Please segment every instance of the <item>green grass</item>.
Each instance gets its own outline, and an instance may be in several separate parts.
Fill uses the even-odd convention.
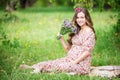
[[[52,10],[44,8],[27,8],[29,9],[21,10],[12,13],[18,17],[16,21],[12,20],[8,22],[2,22],[1,26],[3,27],[5,32],[6,32],[8,39],[12,40],[13,42],[15,37],[19,42],[20,47],[16,48],[13,48],[9,46],[6,46],[0,45],[0,54],[1,52],[0,59],[0,74],[1,80],[109,80],[106,78],[94,77],[90,78],[89,76],[81,76],[77,75],[73,76],[69,76],[63,73],[57,74],[50,74],[46,73],[40,74],[32,74],[28,73],[31,71],[27,70],[21,70],[20,71],[19,66],[21,63],[25,63],[31,65],[38,62],[43,61],[51,60],[65,56],[66,53],[62,47],[61,43],[56,38],[57,33],[58,33],[62,23],[65,18],[70,19],[72,18],[74,13],[71,8],[66,8],[62,10],[62,8],[56,9],[52,9]],[[120,50],[116,46],[114,38],[114,33],[113,26],[116,22],[116,17],[117,13],[115,12],[107,11],[105,12],[90,12],[94,23],[95,31],[96,29],[97,39],[98,37],[96,44],[93,54],[92,66],[109,65],[119,65],[120,63],[119,52]],[[113,80],[118,80],[117,78]],[[1,14],[4,12],[0,12]],[[67,36],[64,37],[67,38]]]

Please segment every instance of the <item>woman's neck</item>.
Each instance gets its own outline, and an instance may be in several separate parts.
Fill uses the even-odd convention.
[[[81,30],[84,30],[89,27],[87,25],[83,25],[82,27],[81,25]]]

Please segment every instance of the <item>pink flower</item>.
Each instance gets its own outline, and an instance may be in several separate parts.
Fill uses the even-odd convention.
[[[77,8],[75,8],[75,12],[79,12],[83,9],[79,7]]]

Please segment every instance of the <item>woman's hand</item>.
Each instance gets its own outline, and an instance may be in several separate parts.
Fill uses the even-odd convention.
[[[58,40],[62,38],[60,37],[63,37],[63,35],[61,35],[58,31],[57,38]]]
[[[77,62],[73,60],[69,61],[73,64],[77,64]]]
[[[59,32],[58,35],[59,36],[60,35],[59,39],[62,44],[62,45],[65,50],[67,54],[70,49],[72,47],[68,45],[63,36],[63,34],[62,36]]]

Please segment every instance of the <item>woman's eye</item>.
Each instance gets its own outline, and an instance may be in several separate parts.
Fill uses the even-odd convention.
[[[77,17],[77,19],[83,19],[85,17],[80,16],[82,17]]]

